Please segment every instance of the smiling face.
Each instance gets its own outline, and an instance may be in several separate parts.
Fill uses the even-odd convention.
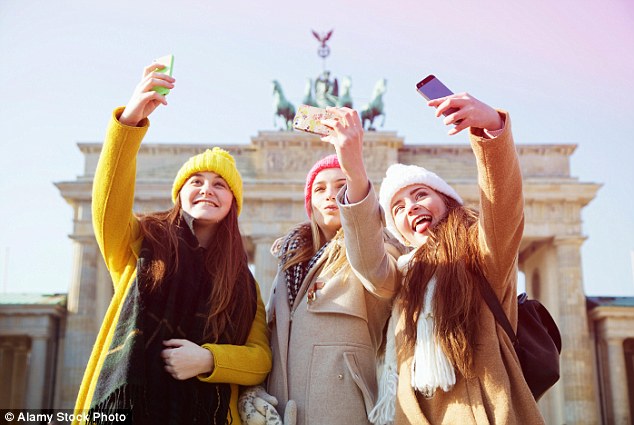
[[[313,181],[311,202],[313,217],[328,241],[332,238],[341,227],[340,213],[335,199],[338,192],[346,184],[346,178],[340,168],[327,168],[318,173]]]
[[[415,184],[400,189],[394,196],[392,200],[390,212],[394,220],[396,228],[407,242],[414,247],[419,247],[426,243],[429,236],[428,229],[433,228],[437,223],[443,219],[447,212],[447,208],[443,199],[437,192],[425,185],[419,184]]]
[[[233,194],[225,180],[217,174],[212,172],[200,172],[192,175],[186,180],[179,193],[182,209],[196,219],[195,228],[199,227],[214,231],[218,223],[226,217],[234,200]]]

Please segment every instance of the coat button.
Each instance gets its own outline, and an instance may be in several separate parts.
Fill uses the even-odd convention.
[[[344,379],[343,378],[343,374],[340,374],[336,377],[340,380]]]
[[[317,296],[316,297],[316,292],[313,290],[309,290],[307,294],[307,300],[308,304],[310,304],[316,300]]]

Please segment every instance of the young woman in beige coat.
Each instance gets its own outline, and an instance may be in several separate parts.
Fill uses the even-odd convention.
[[[377,388],[375,367],[391,305],[400,280],[396,267],[396,259],[400,253],[388,240],[387,234],[383,228],[378,200],[370,185],[362,163],[360,169],[351,169],[339,161],[337,155],[331,155],[317,162],[307,175],[305,190],[305,206],[309,221],[298,225],[276,243],[273,250],[280,263],[268,309],[273,357],[273,367],[268,379],[268,395],[262,389],[246,391],[241,398],[240,408],[243,421],[248,424],[263,423],[275,414],[271,402],[290,425],[295,415],[297,424],[358,424],[369,425],[368,414],[376,400]],[[363,129],[356,110],[332,109],[337,118],[327,123],[334,128],[329,136],[322,139],[334,143],[341,159],[340,141],[363,138]],[[347,201],[338,202],[337,195],[344,185],[347,185]],[[366,216],[377,218],[366,222]]]
[[[453,107],[458,109],[444,118],[444,124],[453,126],[448,134],[453,135],[469,127],[471,145],[476,159],[480,192],[479,212],[463,205],[463,201],[453,188],[437,175],[419,166],[396,164],[388,169],[380,191],[380,202],[385,214],[387,228],[394,236],[415,249],[399,259],[398,265],[403,277],[403,285],[395,301],[387,335],[386,362],[382,375],[379,401],[369,416],[375,424],[542,424],[543,420],[527,385],[510,339],[496,321],[480,295],[478,274],[489,282],[514,326],[517,322],[517,257],[524,224],[522,184],[519,161],[512,138],[510,118],[505,112],[497,111],[467,94],[463,93],[431,101],[428,106],[437,107],[436,117]],[[369,215],[365,222],[377,221],[374,215]]]

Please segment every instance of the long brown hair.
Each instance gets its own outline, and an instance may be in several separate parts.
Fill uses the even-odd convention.
[[[481,273],[482,256],[478,248],[478,211],[462,206],[451,198],[439,193],[447,208],[447,214],[434,228],[429,230],[430,236],[425,244],[419,248],[410,261],[403,285],[397,301],[405,312],[405,347],[410,350],[415,346],[417,322],[429,283],[434,275],[436,280],[435,293],[432,302],[435,325],[435,337],[447,357],[463,376],[467,377],[471,376],[474,354],[476,348],[480,308],[479,284],[473,273]]]
[[[290,245],[288,238],[294,234],[293,238],[300,240],[295,249],[290,249],[281,257],[284,261],[282,265],[282,270],[286,271],[295,265],[310,260],[326,241],[324,234],[317,224],[313,214],[309,222],[301,223],[297,225],[287,234],[284,245]],[[345,249],[343,228],[340,228],[332,239],[331,243],[324,253],[327,257],[325,265],[325,270],[335,273],[342,269],[347,263],[347,258]]]
[[[226,331],[232,342],[242,342],[246,340],[252,324],[250,319],[254,317],[256,292],[247,285],[254,285],[249,277],[248,262],[238,225],[238,215],[235,199],[226,217],[218,223],[218,227],[211,244],[205,251],[204,266],[209,276],[214,279],[208,303],[210,309],[205,330],[205,340],[216,343]],[[143,215],[140,219],[141,229],[144,237],[153,252],[153,258],[148,268],[148,279],[152,290],[158,288],[167,276],[177,273],[179,269],[179,244],[184,242],[178,236],[176,223],[180,220],[182,208],[179,200],[171,210]]]

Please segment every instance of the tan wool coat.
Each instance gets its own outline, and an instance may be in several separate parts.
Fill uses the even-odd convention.
[[[278,410],[282,416],[288,399],[297,402],[297,425],[322,424],[369,425],[367,414],[375,404],[377,389],[375,366],[377,351],[381,345],[387,320],[399,280],[395,259],[399,254],[395,247],[385,243],[379,205],[373,189],[360,203],[340,206],[347,257],[350,263],[357,264],[357,269],[352,269],[349,264],[335,274],[325,274],[326,251],[320,260],[308,271],[291,311],[289,305],[284,272],[278,272],[274,282],[273,291],[268,308],[268,318],[272,333],[273,367],[268,380],[268,392],[279,399]],[[309,302],[307,292],[315,289],[315,297]],[[368,222],[367,215],[373,215],[378,220]]]
[[[398,382],[395,424],[474,424],[527,425],[544,423],[537,406],[524,379],[520,365],[511,342],[502,328],[498,325],[486,304],[481,300],[480,333],[474,361],[475,377],[467,380],[457,373],[455,386],[449,392],[437,391],[431,399],[425,399],[411,387],[412,354],[398,353]],[[519,161],[513,142],[510,119],[506,116],[505,130],[495,139],[487,139],[471,132],[470,139],[477,163],[480,192],[479,243],[484,256],[485,276],[492,286],[513,326],[517,325],[517,256],[524,226],[522,183]],[[396,348],[403,344],[404,317],[401,315],[396,327]]]

